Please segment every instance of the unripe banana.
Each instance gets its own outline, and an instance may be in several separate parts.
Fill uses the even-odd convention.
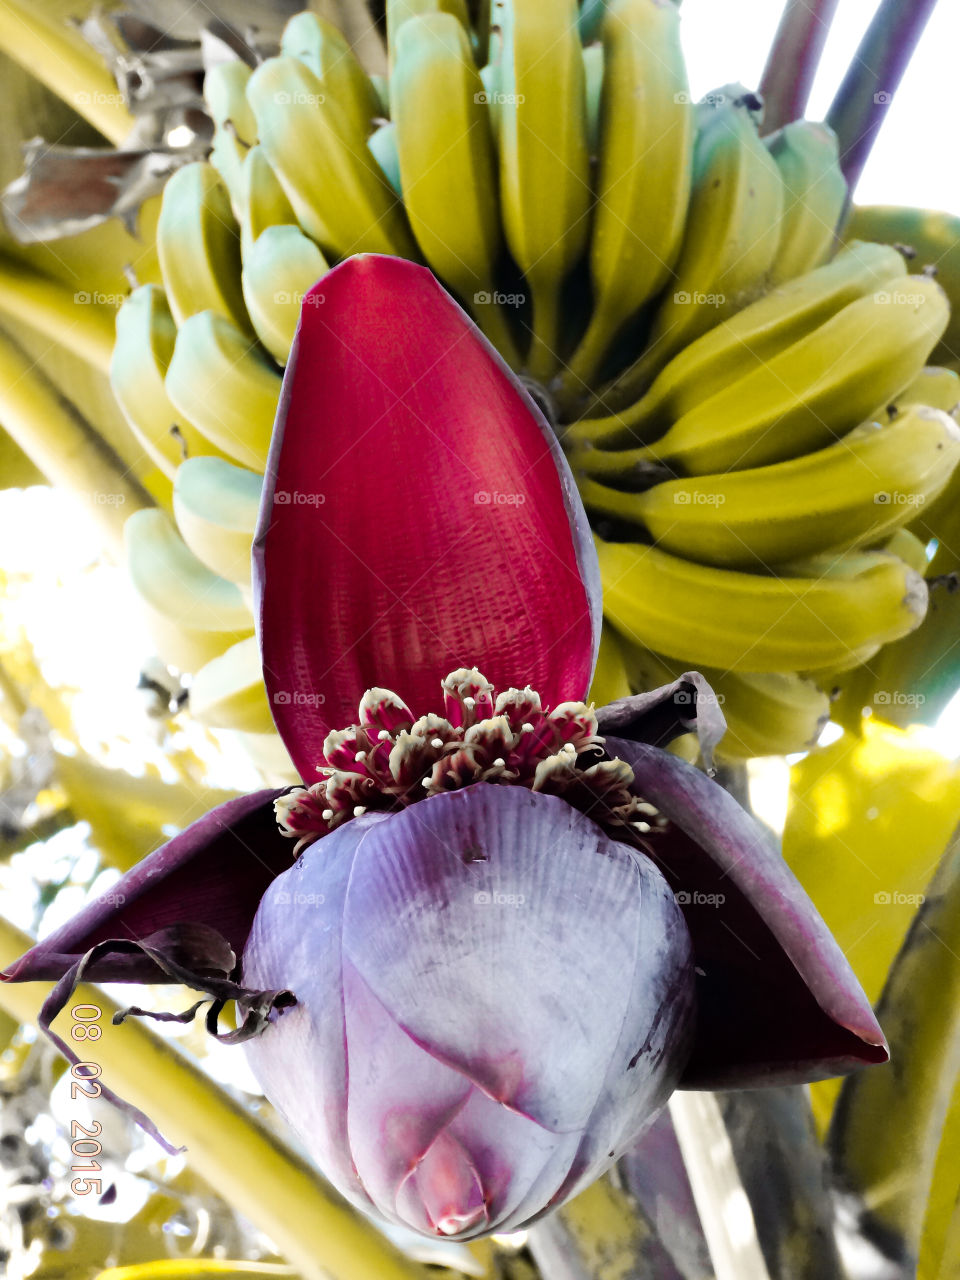
[[[194,162],[177,170],[166,182],[157,227],[157,247],[168,303],[178,326],[195,313],[209,310],[225,317],[240,329],[252,333],[243,300],[240,285],[241,260],[239,230],[226,188],[213,166],[205,162]]]
[[[775,283],[789,280],[821,265],[831,256],[847,198],[847,184],[839,165],[837,138],[828,125],[798,119],[765,138],[765,142],[776,162],[784,185],[784,203],[780,242],[771,270],[771,278]]]
[[[249,586],[251,575],[251,548],[258,517],[263,483],[263,477],[219,458],[200,457],[188,460],[179,468],[174,482],[173,509],[179,531],[187,545],[202,563],[219,576],[243,586]]]
[[[495,140],[499,140],[500,109],[501,99],[501,85],[500,80],[502,64],[503,42],[500,27],[492,27],[490,33],[488,59],[479,72],[484,88],[491,126]]]
[[[806,576],[762,575],[699,565],[649,546],[597,541],[604,592],[604,610],[617,628],[634,642],[686,663],[713,665],[734,671],[785,672],[836,665],[861,648],[902,637],[922,622],[928,594],[923,579],[897,558],[877,552],[852,553],[852,563],[831,566],[820,560],[790,567]]]
[[[402,197],[402,190],[396,132],[396,126],[392,120],[385,120],[377,127],[368,139],[368,147],[380,166],[390,185],[397,195]]]
[[[134,586],[144,603],[147,624],[162,659],[183,671],[194,670],[231,645],[251,634],[254,620],[238,586],[217,576],[201,563],[185,545],[168,517],[155,508],[134,513],[125,524],[124,535],[127,569]]]
[[[566,444],[593,443],[602,448],[624,447],[657,439],[678,419],[718,391],[748,374],[815,330],[844,307],[904,273],[902,254],[890,246],[852,241],[831,263],[778,287],[695,340],[668,363],[646,394],[633,407],[607,417],[581,420],[566,428],[564,439]]]
[[[880,549],[889,554],[897,556],[917,572],[922,575],[927,572],[929,562],[925,543],[907,528],[900,528],[884,541]]]
[[[929,365],[922,369],[914,380],[896,399],[897,409],[914,404],[924,404],[939,409],[956,417],[960,411],[960,374],[952,369]]]
[[[604,391],[603,398],[616,406],[635,401],[671,356],[689,342],[756,299],[766,288],[779,243],[784,190],[776,163],[758,136],[755,118],[757,99],[739,86],[729,86],[706,99],[717,104],[711,109],[699,108],[702,123],[694,146],[694,175],[683,243],[672,281],[653,320],[646,352]]]
[[[298,58],[269,58],[252,75],[246,92],[257,120],[261,145],[291,204],[304,231],[319,244],[327,257],[344,257],[365,251],[414,258],[418,255],[400,203],[366,144],[366,137],[325,91],[322,83]]]
[[[665,481],[642,493],[628,493],[588,480],[581,483],[581,495],[589,511],[643,527],[660,548],[705,564],[756,570],[837,547],[869,545],[915,517],[917,510],[943,490],[960,458],[960,427],[947,414],[923,405],[912,405],[890,421],[863,423],[831,446],[785,462],[723,474]]]
[[[253,245],[263,232],[272,226],[283,225],[298,226],[296,215],[262,148],[258,145],[251,148],[247,154],[240,177],[239,209],[238,213],[241,229],[241,253],[244,262]]]
[[[603,86],[600,116],[599,168],[590,252],[593,310],[587,331],[571,359],[563,381],[566,388],[588,383],[620,328],[670,279],[681,249],[691,183],[695,117],[690,98],[679,34],[679,12],[672,0],[617,0],[609,5],[603,27]]]
[[[793,673],[763,673],[724,671],[709,667],[699,667],[716,697],[727,724],[727,732],[716,747],[717,759],[736,761],[770,755],[783,755],[806,750],[815,742],[830,716],[830,699],[814,682]],[[684,663],[671,662],[654,653],[621,639],[624,663],[633,692],[648,691],[676,679],[684,670]]]
[[[263,677],[258,641],[255,635],[236,643],[194,673],[189,692],[189,709],[196,720],[211,727],[267,734],[274,727]]]
[[[110,373],[111,388],[128,424],[150,457],[167,476],[173,478],[184,457],[222,454],[171,402],[165,387],[165,379],[176,341],[176,328],[162,289],[150,283],[135,289],[123,303],[117,314],[117,336],[112,355]]]
[[[167,394],[180,411],[200,424],[200,429],[228,455],[241,464],[261,472],[265,469],[281,383],[281,377],[245,336],[221,316],[209,311],[190,317],[180,328],[166,380]]]
[[[203,85],[204,98],[215,128],[210,161],[223,180],[229,192],[234,211],[239,218],[240,176],[247,152],[257,141],[256,123],[246,99],[246,86],[252,71],[246,63],[237,59],[216,64],[205,73]]]
[[[526,361],[528,373],[544,382],[558,369],[561,338],[560,294],[563,281],[587,246],[591,200],[586,117],[585,77],[581,44],[577,33],[577,0],[497,0],[494,16],[502,31],[499,125],[501,205],[507,243],[532,292],[532,340]]]
[[[849,304],[814,331],[744,377],[724,387],[677,420],[657,443],[632,450],[612,451],[585,448],[570,457],[573,465],[594,478],[623,477],[636,488],[645,471],[656,476],[658,465],[675,474],[696,475],[754,467],[791,458],[826,445],[872,414],[878,403],[890,403],[916,377],[946,326],[950,308],[943,292],[932,278],[906,276],[889,282],[888,288]]]
[[[310,289],[327,271],[327,264],[316,245],[295,226],[283,225],[268,228],[261,234],[244,261],[242,277],[244,298],[255,330],[261,341],[281,366],[286,364],[298,322],[303,299]]]
[[[595,43],[583,48],[587,120],[587,141],[588,153],[592,161],[599,156],[601,126],[600,121],[604,71],[604,52],[602,43]]]
[[[463,26],[449,14],[436,13],[406,20],[396,35],[391,93],[402,189],[411,226],[428,265],[470,305],[481,328],[511,364],[518,364],[517,353],[499,305],[488,299],[495,288],[495,271],[502,247],[497,189],[496,153],[482,85]],[[424,103],[442,104],[442,110],[424,110]]]
[[[472,30],[466,0],[387,0],[385,7],[388,51],[392,76],[398,36],[402,27],[409,19],[437,13],[447,14],[455,18],[467,34]]]
[[[343,33],[330,22],[306,10],[290,18],[281,37],[281,53],[301,60],[322,83],[324,90],[350,119],[351,128],[358,134],[367,135],[372,131],[374,118],[382,113],[377,91],[363,67],[359,63]]]

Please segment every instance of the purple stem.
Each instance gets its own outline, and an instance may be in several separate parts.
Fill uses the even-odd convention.
[[[767,61],[759,88],[764,101],[763,134],[768,134],[803,116],[828,34],[840,0],[787,0]]]
[[[827,122],[838,135],[841,166],[852,195],[904,72],[936,4],[936,0],[882,0],[854,57],[827,115]]]

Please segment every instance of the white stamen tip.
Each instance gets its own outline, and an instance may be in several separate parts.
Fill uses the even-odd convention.
[[[563,753],[570,755],[576,755],[576,747],[571,743],[566,743],[562,749]]]
[[[431,782],[430,778],[426,777],[421,780],[421,784],[424,789],[429,789]]]
[[[334,818],[334,811],[329,808],[322,810],[322,815],[323,820],[329,822]]]
[[[521,731],[528,733],[533,732],[533,725],[529,722],[524,722],[521,726]]]
[[[468,696],[464,698],[463,703],[464,707],[468,709],[474,709],[476,703],[473,697]]]
[[[366,757],[366,752],[362,751],[357,751],[354,758],[356,762],[361,762],[365,761]]]
[[[382,729],[378,735],[378,740],[383,741],[390,740],[391,736],[388,730]]]
[[[431,746],[437,749],[441,748],[445,745],[443,739],[436,737],[431,740]]]
[[[363,816],[367,810],[365,806],[358,805],[353,808],[353,816],[358,817]]]
[[[494,760],[493,765],[498,768],[506,768],[506,763],[503,757],[499,757]]]

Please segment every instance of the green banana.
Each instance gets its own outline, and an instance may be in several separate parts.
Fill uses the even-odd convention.
[[[934,407],[957,417],[960,412],[960,375],[953,369],[929,365],[922,369],[915,379],[896,399],[896,406],[900,408],[914,404],[923,404]]]
[[[577,25],[577,0],[499,0],[496,9],[503,40],[500,70],[499,132],[501,202],[504,232],[510,249],[532,293],[532,337],[526,361],[527,373],[545,383],[557,370],[562,337],[560,299],[564,279],[587,247],[591,199],[587,135],[585,73]]]
[[[402,190],[397,143],[396,127],[393,121],[385,119],[368,138],[368,147],[382,169],[385,176],[398,197],[402,197]]]
[[[718,759],[737,761],[760,756],[790,754],[808,749],[816,740],[830,716],[830,698],[811,681],[791,673],[759,673],[719,670],[701,665],[700,670],[712,688],[727,724],[727,732],[716,748]],[[620,637],[624,665],[633,692],[644,692],[675,680],[684,670],[683,663],[671,662]]]
[[[812,561],[790,567],[801,576],[762,575],[699,565],[650,546],[597,540],[606,614],[617,628],[636,643],[687,663],[714,665],[736,671],[781,672],[836,665],[864,646],[890,641],[911,632],[923,620],[927,597],[925,581],[898,558],[877,552],[853,553],[838,565]]]
[[[260,143],[305,232],[315,240],[329,259],[368,251],[417,259],[418,255],[400,203],[350,116],[324,90],[323,84],[298,58],[268,58],[252,75],[246,89],[260,132]]]
[[[847,199],[847,184],[839,165],[837,138],[828,125],[798,119],[763,139],[778,165],[784,187],[784,206],[779,247],[771,269],[771,279],[775,282],[787,281],[819,266],[831,256]]]
[[[232,459],[261,473],[265,469],[282,378],[246,336],[215,312],[207,311],[191,317],[180,327],[166,379],[166,388],[171,401]]]
[[[327,271],[327,264],[316,245],[295,226],[281,225],[267,228],[259,237],[245,258],[242,275],[243,293],[253,325],[262,343],[281,366],[286,364],[298,322],[303,298],[311,288]]]
[[[263,483],[263,477],[219,458],[199,457],[185,461],[175,476],[173,495],[173,510],[178,529],[188,547],[201,562],[221,577],[244,586],[249,586],[251,575],[251,548],[258,517]]]
[[[599,155],[601,126],[600,121],[604,71],[604,52],[602,43],[596,43],[583,48],[587,120],[587,144],[589,157],[593,160]]]
[[[391,81],[391,97],[402,188],[411,227],[427,262],[467,303],[484,332],[513,366],[520,362],[503,311],[495,299],[496,270],[502,247],[497,190],[496,152],[480,79],[463,26],[449,14],[437,13],[408,19],[397,32]],[[424,110],[424,101],[444,105],[442,110]]]
[[[666,481],[638,494],[627,493],[588,480],[581,482],[581,495],[589,511],[642,526],[659,547],[702,563],[737,568],[766,567],[832,548],[866,546],[914,518],[917,509],[943,491],[960,457],[960,427],[946,413],[923,405],[911,405],[891,420],[863,423],[831,446],[787,461],[729,473]]]
[[[381,114],[381,106],[377,90],[340,30],[329,21],[306,10],[289,19],[281,38],[281,55],[299,58],[320,81],[325,91],[350,119],[350,126],[359,136],[371,133],[375,118]]]
[[[250,149],[246,156],[240,178],[238,205],[238,214],[241,230],[241,256],[244,263],[254,243],[267,228],[279,225],[298,225],[296,215],[261,146],[257,145]]]
[[[778,287],[695,340],[669,362],[640,401],[621,413],[575,422],[565,429],[564,441],[570,445],[592,443],[600,447],[624,447],[657,439],[678,419],[715,393],[778,355],[810,333],[845,306],[904,273],[902,254],[890,246],[853,241],[832,262]]]
[[[693,180],[683,242],[674,277],[653,319],[646,352],[603,391],[601,400],[616,407],[634,402],[669,359],[683,346],[759,297],[767,288],[769,273],[779,247],[783,186],[776,163],[758,136],[756,120],[757,99],[739,86],[729,86],[708,97],[698,111],[702,123],[695,142]]]
[[[695,475],[754,467],[791,458],[829,443],[874,412],[878,403],[889,404],[916,377],[946,326],[950,310],[944,294],[932,278],[906,276],[889,282],[887,288],[854,301],[807,335],[741,378],[723,387],[679,418],[655,444],[621,452],[584,448],[571,454],[571,464],[594,478],[621,477],[636,487],[646,474],[656,477],[664,467],[674,474]]]
[[[196,720],[211,727],[266,734],[274,728],[263,677],[258,640],[252,635],[234,644],[194,673],[189,689],[189,709]]]
[[[609,5],[603,27],[603,82],[600,115],[599,167],[590,252],[593,310],[587,330],[569,362],[562,384],[569,389],[578,381],[586,387],[623,324],[669,281],[680,253],[691,185],[695,114],[690,98],[679,34],[679,12],[672,0],[619,0]]]
[[[502,64],[503,42],[500,27],[492,27],[490,33],[488,60],[479,70],[492,129],[495,140],[499,141],[500,106],[501,100],[501,85],[500,80]]]
[[[252,69],[241,60],[231,60],[213,65],[204,75],[203,92],[206,105],[215,127],[210,162],[220,175],[229,191],[234,211],[239,215],[240,174],[248,151],[257,141],[256,121],[246,99],[246,87]]]
[[[239,231],[227,190],[214,167],[210,163],[197,161],[179,168],[165,184],[157,229],[157,247],[168,303],[178,326],[197,312],[211,310],[225,317],[240,329],[252,334],[240,287],[241,260]]]
[[[146,620],[161,659],[183,671],[195,670],[239,640],[249,636],[254,628],[252,616],[239,587],[211,572],[190,551],[167,516],[156,508],[136,512],[126,521],[124,536],[127,571],[143,602]]]
[[[396,56],[398,36],[403,25],[410,19],[439,13],[446,14],[457,20],[467,34],[471,31],[471,25],[466,0],[386,0],[385,13],[387,32],[388,55],[390,64],[391,80]]]
[[[176,340],[176,328],[162,288],[149,283],[135,289],[123,303],[117,314],[117,336],[111,360],[110,377],[111,388],[128,424],[150,457],[167,476],[173,477],[184,458],[207,454],[223,456],[170,401],[164,383]]]

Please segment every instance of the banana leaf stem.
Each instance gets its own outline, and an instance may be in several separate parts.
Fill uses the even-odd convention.
[[[770,50],[759,88],[764,104],[762,134],[769,134],[804,115],[826,40],[840,0],[788,0]]]
[[[133,128],[134,120],[113,77],[92,49],[87,49],[79,36],[70,31],[66,24],[44,15],[44,5],[23,0],[4,0],[3,20],[0,24],[0,50],[22,66],[95,127],[115,146],[120,146]]]
[[[192,1167],[229,1203],[257,1224],[305,1280],[426,1280],[426,1271],[406,1258],[326,1185],[314,1169],[227,1092],[219,1087],[173,1045],[144,1024],[128,1022],[116,1028],[111,1019],[119,1007],[98,987],[81,983],[72,1002],[93,1004],[103,1011],[98,1023],[102,1033],[89,1057],[101,1067],[103,1081],[133,1105],[147,1112],[168,1138],[187,1146]],[[0,984],[0,1008],[23,1022],[34,1022],[50,984]],[[33,943],[29,937],[0,916],[0,968],[6,968]]]
[[[66,488],[81,498],[95,516],[114,554],[122,547],[122,527],[129,514],[154,503],[106,442],[55,387],[18,344],[0,330],[0,422],[23,451],[54,486]]]
[[[894,96],[937,0],[882,0],[850,65],[827,115],[827,122],[838,136],[841,167],[847,180],[851,196],[858,182]]]
[[[13,320],[27,324],[81,357],[99,371],[108,375],[114,342],[115,314],[110,307],[99,304],[86,292],[77,292],[4,255],[0,255],[0,310]]]

